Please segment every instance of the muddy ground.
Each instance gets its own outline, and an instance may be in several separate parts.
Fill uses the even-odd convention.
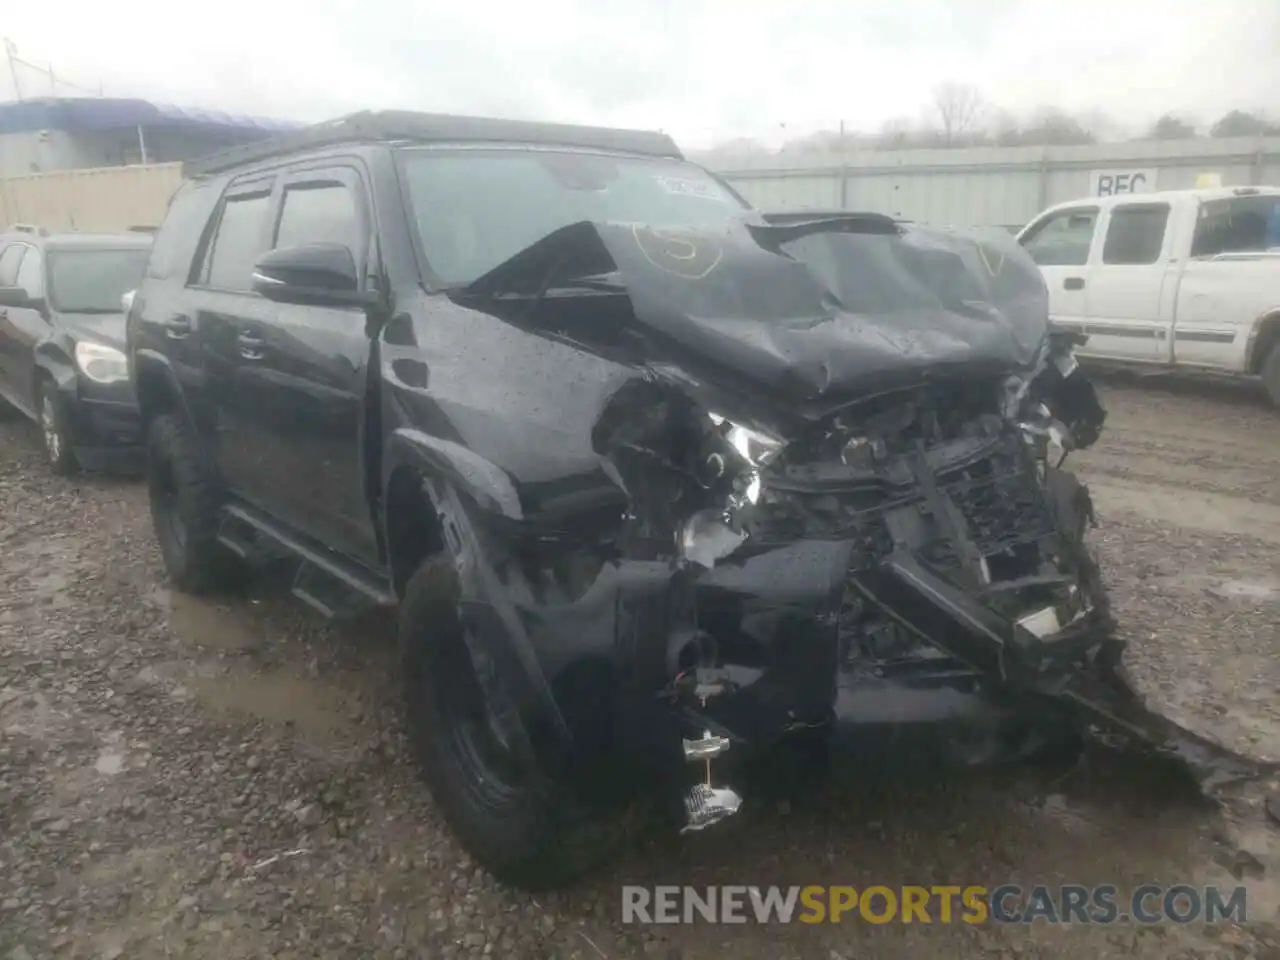
[[[753,960],[951,957],[1280,957],[1280,835],[1265,813],[1261,785],[1235,792],[1222,816],[1152,761],[1093,750],[1077,766],[1062,762],[959,778],[928,787],[829,788],[806,802],[750,805],[720,831],[689,841],[642,830],[614,866],[569,892],[536,899],[498,888],[463,855],[443,828],[406,758],[396,705],[389,621],[376,618],[341,628],[322,623],[275,583],[217,604],[170,593],[164,586],[141,485],[124,480],[51,478],[39,462],[34,431],[10,414],[0,432],[0,958],[87,957],[669,957]],[[1100,447],[1078,458],[1100,509],[1098,539],[1130,647],[1129,666],[1145,696],[1192,728],[1258,757],[1280,760],[1280,443],[1280,417],[1247,390],[1112,381],[1105,390],[1112,420]],[[1246,883],[1250,918],[1244,926],[1026,928],[849,923],[819,927],[630,927],[620,923],[621,883],[1059,884]]]

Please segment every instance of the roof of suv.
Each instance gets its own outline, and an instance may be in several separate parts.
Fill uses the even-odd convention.
[[[338,144],[358,142],[451,143],[517,143],[601,149],[673,159],[685,159],[670,135],[659,132],[400,111],[363,111],[285,135],[230,148],[184,164],[183,176],[196,179],[266,159]]]

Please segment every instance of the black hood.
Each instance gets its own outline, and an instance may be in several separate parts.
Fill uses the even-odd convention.
[[[88,340],[123,350],[126,342],[126,316],[122,313],[59,313],[58,317],[63,327],[76,339]]]
[[[848,216],[785,225],[738,222],[719,230],[664,230],[619,223],[578,223],[546,236],[454,295],[459,301],[676,377],[739,395],[750,406],[769,405],[809,417],[868,395],[949,377],[997,375],[1032,366],[1049,329],[1047,289],[1037,267],[1011,236],[1001,231],[965,233],[899,225],[879,216]]]

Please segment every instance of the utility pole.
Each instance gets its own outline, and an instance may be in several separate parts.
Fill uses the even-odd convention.
[[[10,72],[13,82],[16,100],[20,102],[23,100],[15,62],[15,58],[17,51],[16,47],[9,38],[4,38],[4,46]]]

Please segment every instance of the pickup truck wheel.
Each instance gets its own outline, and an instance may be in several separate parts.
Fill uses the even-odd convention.
[[[76,472],[79,466],[72,447],[65,409],[61,402],[55,385],[49,379],[42,379],[40,384],[37,413],[46,460],[55,475],[66,476]]]
[[[154,527],[168,576],[176,588],[197,594],[230,585],[243,570],[238,558],[217,541],[218,515],[221,499],[205,461],[185,420],[176,415],[161,415],[152,422],[148,431],[148,491]]]
[[[1280,407],[1280,341],[1271,347],[1262,367],[1262,380],[1273,405]]]
[[[399,610],[399,642],[409,734],[420,772],[444,818],[467,851],[502,883],[530,891],[562,886],[592,868],[612,849],[610,824],[587,815],[566,790],[522,768],[513,746],[514,706],[492,661],[473,653],[457,611],[458,588],[452,558],[426,560],[409,581]]]

